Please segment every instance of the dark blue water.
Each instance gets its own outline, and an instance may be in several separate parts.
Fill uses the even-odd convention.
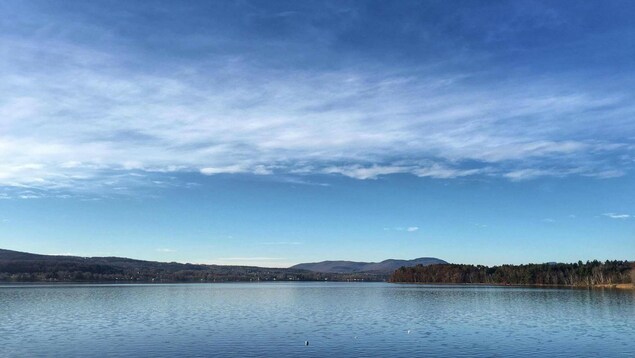
[[[164,357],[188,356],[197,357],[322,357],[490,357],[494,356],[605,357],[635,357],[635,291],[446,286],[427,286],[359,283],[263,283],[253,284],[107,285],[0,286],[0,357],[132,357],[141,356]]]

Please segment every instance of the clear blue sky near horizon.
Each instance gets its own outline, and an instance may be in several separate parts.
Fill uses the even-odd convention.
[[[458,263],[498,264],[597,259],[635,259],[635,22],[635,3],[628,1],[398,1],[220,1],[214,2],[2,1],[0,25],[0,248],[40,253],[128,257],[164,261],[273,266],[287,266],[302,262],[340,259],[366,261],[431,256]]]

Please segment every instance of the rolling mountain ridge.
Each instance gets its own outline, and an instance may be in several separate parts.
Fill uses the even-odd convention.
[[[162,282],[208,282],[284,280],[319,281],[327,280],[334,281],[386,281],[395,269],[405,266],[426,265],[446,262],[435,258],[423,258],[412,260],[387,260],[377,263],[342,261],[330,261],[301,264],[288,268],[270,268],[247,266],[210,265],[172,262],[157,262],[118,257],[86,257],[36,254],[0,249],[0,282],[12,281],[19,282],[78,282],[82,281],[95,282],[111,281]]]
[[[377,263],[373,262],[338,261],[325,261],[313,263],[304,263],[289,267],[292,269],[306,270],[314,272],[329,273],[359,273],[363,272],[382,273],[390,273],[401,267],[409,267],[419,265],[447,264],[447,262],[438,258],[426,257],[423,257],[411,260],[389,259]]]

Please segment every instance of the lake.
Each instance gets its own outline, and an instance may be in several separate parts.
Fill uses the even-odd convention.
[[[635,295],[634,291],[465,286],[428,286],[379,283],[290,283],[99,285],[0,285],[0,357],[133,357],[140,356],[163,357],[187,356],[196,357],[323,357],[489,357],[496,356],[535,357],[635,357]]]

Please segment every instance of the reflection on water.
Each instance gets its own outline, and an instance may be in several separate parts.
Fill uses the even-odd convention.
[[[595,357],[635,357],[635,291],[451,286],[429,286],[358,283],[241,283],[233,284],[130,285],[26,285],[0,286],[0,356],[18,357],[49,356],[152,356],[157,357],[190,356],[310,357],[317,356],[359,357],[396,356],[481,357],[506,356]]]

